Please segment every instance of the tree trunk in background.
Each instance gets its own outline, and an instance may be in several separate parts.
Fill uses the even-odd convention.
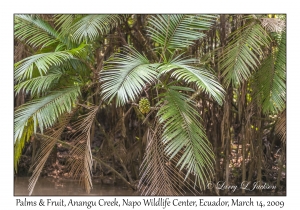
[[[231,131],[230,133],[231,126],[231,122],[232,116],[231,112],[232,106],[231,107],[232,95],[232,88],[231,85],[228,89],[226,97],[224,104],[224,112],[222,124],[222,141],[224,146],[223,150],[225,154],[225,183],[229,185],[230,177],[230,167],[229,167],[231,159],[231,150],[230,152],[231,144]],[[225,190],[225,195],[229,194],[228,193],[228,189]]]

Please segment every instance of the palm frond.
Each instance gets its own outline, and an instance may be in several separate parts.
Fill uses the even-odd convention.
[[[28,44],[34,47],[42,46],[40,47],[42,48],[51,45],[55,43],[58,43],[59,39],[59,37],[57,31],[52,28],[49,23],[48,23],[34,15],[15,15],[15,37],[22,41],[24,41]]]
[[[30,139],[34,132],[34,126],[33,119],[31,116],[27,121],[27,123],[23,126],[22,130],[22,134],[16,139],[15,137],[16,133],[14,136],[15,140],[14,145],[14,166],[15,172],[18,172],[18,166],[19,160],[22,154],[23,149],[25,145]]]
[[[87,114],[79,118],[75,124],[73,128],[77,131],[73,140],[75,143],[74,148],[71,150],[70,155],[71,158],[67,161],[70,169],[70,174],[75,178],[79,178],[79,182],[81,183],[88,193],[89,193],[92,188],[92,178],[91,180],[92,162],[93,162],[90,142],[91,144],[91,129],[96,115],[98,110],[98,106],[85,107],[90,110]]]
[[[69,35],[70,35],[70,31],[73,24],[80,19],[86,15],[80,14],[55,14],[54,17],[54,21],[57,26],[58,26],[58,30],[62,36]]]
[[[155,121],[153,128],[148,129],[147,139],[147,143],[146,152],[143,161],[141,165],[141,176],[138,188],[141,192],[141,195],[151,195],[170,196],[183,195],[184,189],[185,188],[192,192],[194,191],[188,182],[185,182],[183,174],[176,166],[178,159],[177,155],[171,160],[165,153],[165,146],[161,141],[163,130],[163,125]]]
[[[283,34],[278,50],[271,54],[263,63],[261,67],[254,76],[255,80],[254,85],[256,96],[262,104],[262,109],[264,113],[276,113],[280,112],[284,110],[286,106],[286,53],[285,34]]]
[[[76,86],[75,87],[67,88],[63,90],[55,92],[42,98],[36,99],[29,102],[21,106],[15,111],[14,126],[14,135],[15,157],[15,165],[16,167],[23,148],[24,144],[29,140],[31,135],[37,132],[38,127],[43,134],[43,130],[48,128],[54,125],[62,114],[66,112],[70,112],[73,106],[77,101],[80,94],[80,88]]]
[[[285,108],[286,96],[285,77],[285,73],[276,72],[274,66],[274,60],[273,55],[270,55],[264,62],[262,66],[259,70],[255,76],[255,81],[254,85],[256,97],[258,97],[259,101],[262,105],[262,111],[265,113],[276,113],[281,111]]]
[[[167,92],[161,95],[163,98],[164,104],[159,110],[157,115],[159,118],[159,123],[163,124],[163,128],[162,141],[165,145],[165,152],[171,159],[182,150],[182,154],[177,164],[179,166],[181,171],[184,167],[187,171],[186,176],[187,178],[192,173],[195,177],[195,183],[199,184],[200,187],[209,180],[211,175],[213,174],[214,156],[211,146],[205,134],[204,129],[199,121],[200,120],[200,116],[196,109],[193,101],[189,100],[189,96],[182,92],[191,91],[191,89],[177,86],[169,86]]]
[[[278,118],[280,118],[276,121],[275,128],[275,132],[280,138],[283,143],[286,143],[286,110],[285,110],[279,114]]]
[[[82,16],[79,20],[70,27],[71,29],[71,33],[75,42],[81,43],[84,40],[94,41],[96,38],[107,33],[121,21],[121,19],[120,15],[107,14],[90,14],[88,15]],[[65,19],[69,21],[70,21],[70,17],[69,19]]]
[[[136,99],[148,82],[149,83],[153,83],[156,78],[157,73],[154,67],[158,65],[154,64],[150,64],[148,59],[135,50],[130,48],[125,48],[123,53],[119,53],[109,59],[105,64],[104,70],[100,74],[100,81],[103,82],[102,88],[103,98],[111,100],[116,96],[117,101],[117,105],[125,105],[128,101]]]
[[[32,96],[39,95],[42,93],[44,93],[48,90],[59,80],[62,75],[61,71],[56,73],[50,74],[44,76],[40,76],[30,79],[27,80],[16,85],[14,89],[15,89],[15,94],[17,94],[22,90],[24,90],[26,92],[31,94]]]
[[[279,40],[279,44],[278,49],[276,53],[276,59],[275,64],[274,66],[276,71],[282,72],[286,72],[286,32],[282,32],[284,33],[281,33],[278,42]]]
[[[77,41],[73,38],[72,28],[75,23],[83,17],[86,15],[82,14],[57,14],[55,15],[54,16],[54,20],[56,27],[57,25],[57,30],[62,43],[70,49],[75,47],[77,45]]]
[[[220,59],[220,66],[223,71],[224,82],[228,86],[232,82],[233,85],[238,85],[245,80],[247,80],[251,75],[252,71],[258,68],[260,64],[260,59],[264,54],[262,50],[262,46],[268,46],[270,42],[269,36],[268,35],[261,25],[255,22],[251,22],[238,29],[229,36],[231,40],[225,48],[223,55]]]
[[[44,53],[39,54],[28,57],[15,64],[15,72],[14,77],[16,81],[20,81],[33,78],[34,70],[38,71],[39,75],[45,75],[50,68],[54,66],[58,66],[77,58],[78,57],[83,57],[87,52],[86,46],[88,46],[84,44],[82,44],[78,47],[70,50],[54,52]]]
[[[209,29],[214,23],[217,17],[213,15],[182,15],[184,14],[176,15],[171,15],[161,15],[151,16],[149,20],[149,25],[147,29],[149,35],[152,40],[160,44],[163,49],[173,50],[177,48],[181,49],[192,45],[194,41],[202,38],[206,35],[200,31]]]
[[[47,160],[53,149],[56,144],[58,138],[59,139],[61,135],[61,134],[73,115],[74,111],[70,113],[65,113],[60,119],[58,123],[52,128],[46,131],[44,135],[37,135],[40,139],[41,144],[39,148],[39,151],[35,160],[35,162],[32,167],[34,168],[33,172],[29,180],[28,191],[29,189],[29,195],[31,195],[37,182],[41,172]]]
[[[196,59],[180,59],[177,57],[168,63],[159,67],[160,74],[164,74],[168,72],[172,71],[171,76],[172,77],[178,80],[181,80],[187,83],[195,83],[199,89],[203,90],[203,91],[211,96],[221,105],[224,98],[224,94],[225,92],[222,86],[218,83],[217,78],[203,67],[194,67],[198,63]]]

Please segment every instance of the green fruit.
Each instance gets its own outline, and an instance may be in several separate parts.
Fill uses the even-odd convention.
[[[148,99],[146,98],[142,98],[139,102],[139,109],[141,112],[141,113],[145,114],[149,112],[150,110],[150,103]]]

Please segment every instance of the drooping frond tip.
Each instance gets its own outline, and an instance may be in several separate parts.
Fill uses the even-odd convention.
[[[29,180],[28,191],[29,189],[29,195],[31,195],[37,182],[41,172],[53,149],[61,135],[64,129],[67,125],[75,112],[75,110],[72,111],[74,112],[66,113],[61,116],[61,117],[58,122],[52,129],[48,129],[45,133],[46,134],[37,134],[37,136],[35,140],[39,139],[40,143],[41,144],[40,149],[34,160],[34,164],[32,166],[34,169],[32,174]]]
[[[261,25],[255,22],[251,22],[233,32],[230,36],[230,40],[231,40],[225,48],[223,53],[220,59],[220,65],[223,72],[224,82],[227,87],[231,82],[235,86],[240,84],[251,76],[252,72],[258,68],[260,64],[260,57],[264,57],[264,53],[262,49],[263,46],[268,46],[270,39],[268,35]]]
[[[92,182],[92,165],[93,161],[91,149],[91,131],[94,120],[98,110],[98,106],[92,106],[88,108],[88,113],[81,117],[74,123],[74,127],[77,132],[74,134],[74,138],[75,146],[71,151],[70,156],[71,157],[68,161],[68,165],[70,169],[70,173],[74,178],[79,180],[80,183],[85,189],[88,194],[93,187]]]
[[[272,53],[264,60],[262,64],[258,70],[254,75],[255,95],[258,99],[262,105],[263,112],[267,114],[272,113],[276,114],[282,112],[286,107],[286,44],[285,33],[282,33],[280,41],[278,46],[272,48]]]
[[[278,136],[279,134],[280,140],[281,138],[282,143],[286,143],[286,110],[284,110],[284,111],[280,113],[277,121],[275,125],[275,132]]]
[[[166,93],[162,95],[162,100],[167,102],[160,109],[157,115],[159,118],[159,123],[163,124],[163,128],[162,141],[165,145],[165,152],[171,159],[177,155],[181,150],[182,154],[176,165],[180,166],[180,170],[186,169],[186,178],[192,173],[195,177],[195,182],[200,187],[210,179],[213,173],[214,155],[211,149],[211,146],[207,139],[204,129],[199,121],[200,116],[196,109],[193,101],[188,100],[189,96],[181,92],[184,91],[188,91],[188,88],[176,86],[168,88]]]

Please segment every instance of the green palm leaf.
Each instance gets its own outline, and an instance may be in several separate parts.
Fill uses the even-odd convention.
[[[77,101],[80,94],[80,88],[76,86],[59,91],[55,92],[45,97],[33,100],[21,106],[15,111],[14,128],[15,155],[15,163],[17,163],[22,151],[25,142],[27,142],[32,134],[37,132],[38,127],[42,133],[43,130],[53,126],[61,115],[66,112],[70,112],[73,106]]]
[[[27,121],[27,122],[23,127],[21,133],[22,131],[22,133],[14,143],[14,167],[16,172],[17,172],[18,164],[20,158],[22,154],[23,149],[25,145],[25,143],[29,141],[31,137],[34,132],[34,126],[33,119],[31,116]],[[16,137],[15,134],[14,137]]]
[[[46,22],[39,18],[35,15],[16,15],[15,18],[15,37],[22,41],[26,41],[26,43],[34,47],[41,46],[41,48],[51,45],[55,43],[58,43],[59,39],[59,37],[57,31],[52,28],[49,23]]]
[[[280,34],[279,44],[277,54],[276,52],[276,57],[275,66],[274,66],[276,71],[282,72],[286,72],[286,32],[284,32]]]
[[[278,120],[276,121],[275,128],[275,132],[278,136],[279,134],[280,140],[281,138],[282,143],[286,143],[286,109],[283,109],[285,110],[281,112],[278,116]]]
[[[38,71],[39,75],[45,75],[51,67],[56,66],[58,66],[70,61],[78,58],[85,57],[87,53],[87,48],[86,50],[87,45],[83,44],[82,44],[78,47],[70,50],[54,52],[44,53],[39,54],[28,57],[19,62],[15,64],[15,72],[14,77],[16,81],[20,81],[32,78],[34,73],[35,73],[35,70]]]
[[[71,33],[73,37],[73,38],[76,42],[80,43],[84,40],[94,41],[96,38],[107,33],[122,20],[120,15],[111,15],[113,14],[107,15],[101,14],[99,15],[87,15],[83,16],[77,20],[77,22],[72,25],[71,28]],[[70,17],[68,20],[70,23]]]
[[[149,26],[147,29],[148,33],[152,40],[160,44],[163,49],[173,50],[177,48],[185,48],[193,44],[194,41],[202,38],[206,35],[200,31],[209,29],[215,22],[216,16],[212,15],[157,15],[155,16],[151,16],[149,20]]]
[[[278,50],[271,54],[263,63],[261,67],[254,76],[255,78],[255,85],[256,95],[262,104],[262,109],[264,113],[269,113],[271,112],[276,113],[280,112],[284,110],[286,106],[286,42],[285,33],[283,33],[278,49]]]
[[[199,89],[203,90],[206,93],[210,95],[220,104],[222,104],[222,100],[224,99],[224,93],[225,93],[223,88],[218,82],[216,77],[204,68],[202,67],[194,67],[194,65],[198,63],[196,59],[181,59],[178,57],[168,63],[160,66],[159,68],[160,72],[160,74],[164,74],[168,72],[172,71],[171,76],[172,77],[178,80],[181,80],[187,83],[195,83]]]
[[[86,15],[80,14],[57,14],[55,15],[54,16],[54,21],[55,23],[58,27],[58,29],[60,32],[61,37],[67,36],[71,36],[70,32],[72,27],[74,24],[76,22]]]
[[[160,109],[158,113],[159,121],[163,126],[164,130],[162,136],[162,141],[166,146],[165,151],[168,156],[172,158],[181,151],[182,153],[181,157],[178,161],[177,166],[181,165],[180,169],[187,168],[186,178],[190,174],[195,175],[195,181],[201,188],[201,185],[208,181],[213,172],[213,161],[214,155],[206,136],[203,128],[199,121],[200,117],[195,108],[195,103],[188,98],[190,97],[182,92],[193,90],[189,88],[174,86],[168,88],[166,93],[162,94],[164,104]]]
[[[260,63],[260,59],[264,54],[261,46],[268,46],[270,41],[268,35],[261,25],[255,22],[251,22],[237,30],[230,35],[231,40],[225,48],[224,53],[220,60],[221,69],[223,70],[223,73],[225,84],[229,85],[231,81],[234,85],[238,85],[245,80],[247,80],[251,75],[251,71],[257,69]]]
[[[106,101],[107,99],[112,100],[113,97],[117,96],[117,105],[125,105],[128,101],[136,99],[148,82],[149,83],[153,83],[156,78],[157,73],[154,68],[158,64],[150,64],[148,59],[135,50],[129,48],[125,48],[123,53],[119,53],[112,57],[106,62],[104,71],[101,72],[100,77],[100,81],[103,82],[102,89],[103,97]]]
[[[39,95],[46,92],[47,91],[56,83],[57,83],[60,78],[61,78],[62,74],[61,72],[56,72],[58,73],[54,73],[43,76],[39,76],[31,79],[29,79],[16,85],[15,88],[15,94],[18,94],[21,90],[25,90],[24,91],[31,94],[31,96],[34,96]]]

